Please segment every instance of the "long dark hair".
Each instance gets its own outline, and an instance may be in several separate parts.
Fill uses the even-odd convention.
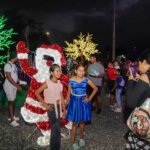
[[[75,66],[74,75],[78,75],[76,73],[76,70],[80,67],[84,67],[85,69],[85,65],[81,63],[80,63]]]
[[[75,66],[75,70],[76,70],[80,67],[85,67],[85,65],[81,63],[80,63]]]
[[[142,62],[143,62],[145,59],[147,63],[150,64],[150,50],[145,50],[147,51],[143,51],[145,52],[141,54],[138,60]]]
[[[57,64],[52,64],[54,65],[50,66],[50,70],[49,68],[50,72],[54,72],[56,68],[60,68],[61,67]],[[52,78],[52,75],[49,77]]]
[[[138,60],[142,62],[145,60],[147,63],[148,64],[150,65],[150,50],[147,50],[143,52],[140,56]],[[147,72],[148,77],[150,78],[150,68]]]

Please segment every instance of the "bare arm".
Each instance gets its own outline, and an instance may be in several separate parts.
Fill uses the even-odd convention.
[[[22,91],[22,88],[15,82],[11,76],[11,73],[10,72],[6,72],[6,77],[8,81],[16,87],[18,91]]]
[[[43,90],[47,88],[47,86],[46,82],[40,86],[35,92],[35,96],[37,97],[38,101],[41,101],[39,102],[44,103],[44,101],[40,94],[41,94],[41,92],[45,91]]]
[[[98,89],[94,83],[90,80],[88,80],[88,83],[93,90],[91,94],[88,99],[88,101],[91,101],[95,94],[97,93]]]
[[[65,101],[63,95],[63,93],[61,93],[61,100],[62,110],[65,111]]]
[[[63,95],[63,93],[61,93],[61,98],[62,96],[61,100],[62,110],[60,111],[63,111],[63,115],[62,118],[65,119],[66,117],[66,112],[65,101]]]
[[[71,94],[71,87],[72,89],[71,85],[68,85],[68,89],[66,99],[66,103],[67,105]]]

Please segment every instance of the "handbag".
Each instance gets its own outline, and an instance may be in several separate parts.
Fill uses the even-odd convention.
[[[147,98],[141,106],[135,108],[127,120],[127,125],[132,132],[140,138],[145,140],[149,142],[150,142],[150,98]]]

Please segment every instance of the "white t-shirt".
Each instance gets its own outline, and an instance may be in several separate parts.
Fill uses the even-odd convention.
[[[4,69],[5,75],[6,76],[6,72],[10,72],[11,74],[12,79],[16,82],[17,82],[18,78],[18,71],[16,65],[9,61],[6,65],[5,63]],[[6,77],[6,82],[7,80],[9,82],[7,79]]]

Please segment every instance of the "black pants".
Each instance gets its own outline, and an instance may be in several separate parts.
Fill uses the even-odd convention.
[[[50,121],[51,127],[51,131],[50,146],[50,150],[60,150],[61,141],[60,128],[60,105],[57,105],[58,111],[58,118],[56,118],[55,108],[53,108],[50,112],[49,110],[48,114]]]

